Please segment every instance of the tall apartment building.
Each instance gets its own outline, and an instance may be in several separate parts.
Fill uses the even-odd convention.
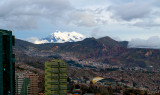
[[[45,95],[67,95],[67,82],[66,67],[66,63],[61,60],[51,60],[53,61],[47,62],[45,64]]]
[[[38,95],[38,75],[36,74],[28,74],[30,81],[30,93],[27,94],[29,95]]]
[[[15,92],[16,94],[17,95],[21,95],[22,92],[23,94],[22,89],[24,82],[24,78],[23,74],[16,74],[15,78],[16,77],[15,81],[16,79],[15,84],[16,82],[16,88],[15,86],[16,90]]]
[[[16,95],[38,95],[38,75],[37,74],[27,73],[16,73]]]
[[[12,37],[12,31],[4,30],[0,29],[0,95],[14,95],[15,91],[14,86],[15,88],[15,83],[14,85],[15,81],[15,55],[11,53],[13,52],[12,50],[12,46],[13,46],[15,42],[14,42],[15,40],[13,35]]]

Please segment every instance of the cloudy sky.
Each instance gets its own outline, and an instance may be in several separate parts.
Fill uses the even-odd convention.
[[[146,40],[154,38],[159,40],[160,34],[160,0],[0,0],[0,28],[14,31],[14,35],[18,38],[23,39],[27,39],[33,37],[43,38],[56,31],[57,30],[70,32],[75,31],[82,34],[87,37],[92,37],[90,36],[96,37],[109,36],[117,40],[129,40],[134,41],[139,40]]]

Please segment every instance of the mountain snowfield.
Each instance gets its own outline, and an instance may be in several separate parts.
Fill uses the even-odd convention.
[[[39,39],[34,39],[34,41],[31,41],[36,44],[51,43],[58,43],[73,42],[80,41],[84,39],[86,39],[84,38],[86,37],[81,34],[74,31],[72,32],[65,32],[57,31],[53,33],[52,34],[45,38]]]

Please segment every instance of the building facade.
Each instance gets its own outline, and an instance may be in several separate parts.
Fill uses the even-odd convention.
[[[30,95],[38,95],[38,75],[36,74],[28,74],[30,81],[30,90],[27,90],[31,92],[27,94]]]
[[[53,60],[49,62],[46,62],[45,65],[45,95],[67,95],[67,79],[66,70],[67,72],[66,67],[66,63],[61,60]]]
[[[15,84],[16,82],[16,88],[15,86],[16,90],[16,92],[15,90],[16,94],[17,95],[21,95],[22,92],[23,94],[22,89],[24,82],[24,78],[23,74],[16,74],[15,78],[16,77],[15,81],[16,79]],[[24,93],[24,95],[25,95],[25,94]]]
[[[19,72],[21,73],[16,73],[16,95],[38,95],[38,89],[39,91],[38,86],[38,75],[37,74],[29,73],[25,73]]]
[[[14,42],[15,40],[13,35],[12,37],[12,31],[4,30],[0,29],[0,95],[14,95],[15,91],[15,83],[14,85],[15,81],[15,55],[11,52],[13,52],[12,50],[12,46],[13,46],[15,42]]]

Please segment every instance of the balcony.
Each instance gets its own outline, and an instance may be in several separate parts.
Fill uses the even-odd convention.
[[[66,73],[67,71],[67,69],[65,68],[59,68],[60,73]]]
[[[59,86],[57,85],[52,85],[51,87],[51,91],[58,91],[59,90]]]
[[[65,84],[63,85],[61,85],[59,86],[60,90],[67,90],[67,85]]]
[[[59,63],[59,67],[66,67],[66,63]]]
[[[57,68],[53,68],[52,67],[51,72],[57,74],[59,73],[59,69]]]
[[[59,84],[59,80],[57,79],[54,80],[54,78],[51,82],[51,85],[55,85]]]

